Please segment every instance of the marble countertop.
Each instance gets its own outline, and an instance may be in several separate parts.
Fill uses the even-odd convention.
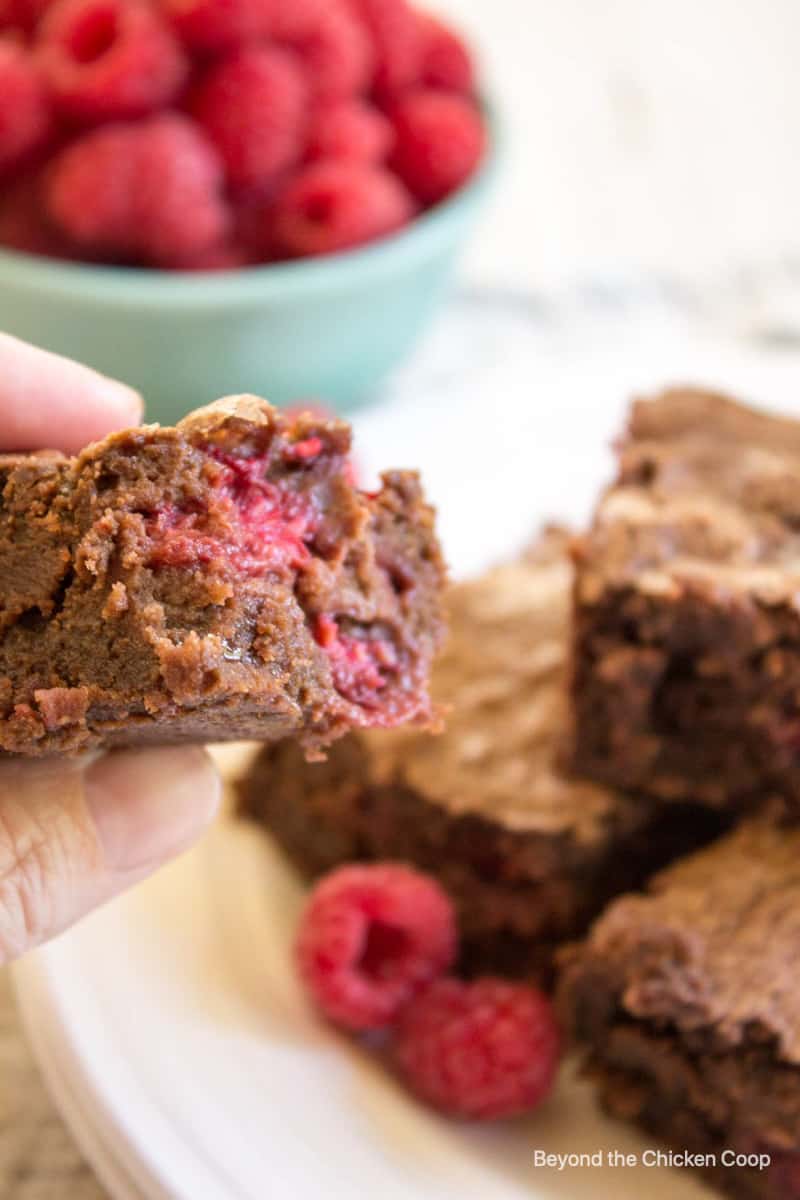
[[[467,30],[480,50],[483,74],[502,132],[502,165],[491,215],[477,232],[468,264],[476,279],[536,287],[642,269],[690,280],[712,279],[735,265],[773,261],[797,253],[800,167],[796,149],[800,127],[800,82],[796,68],[800,7],[791,0],[705,0],[674,0],[669,5],[615,0],[593,5],[586,0],[429,0],[434,6]]]

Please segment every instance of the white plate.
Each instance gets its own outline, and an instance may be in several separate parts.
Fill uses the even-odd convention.
[[[639,1155],[647,1146],[635,1133],[599,1118],[587,1090],[566,1073],[554,1099],[532,1118],[492,1128],[474,1128],[438,1118],[412,1101],[375,1057],[322,1027],[309,1012],[291,969],[290,944],[302,887],[276,851],[256,832],[226,821],[195,851],[18,966],[15,972],[23,1013],[36,1054],[60,1108],[107,1187],[118,1200],[306,1200],[378,1197],[385,1200],[520,1200],[591,1197],[595,1200],[688,1200],[710,1194],[687,1173],[642,1167],[554,1170],[534,1166],[536,1149],[565,1154],[614,1150]],[[797,364],[691,340],[683,324],[667,311],[634,325],[612,314],[599,319],[537,321],[535,305],[510,297],[498,304],[477,295],[457,306],[432,338],[428,354],[382,407],[359,419],[359,456],[367,472],[393,462],[420,462],[438,503],[450,556],[460,573],[476,569],[524,540],[536,520],[555,514],[580,519],[609,465],[603,444],[619,422],[623,398],[631,388],[656,387],[671,376],[737,385],[792,407]]]
[[[566,1076],[554,1098],[537,1115],[502,1126],[482,1129],[439,1118],[414,1102],[374,1055],[324,1028],[308,1008],[292,969],[290,947],[303,888],[278,851],[258,833],[226,821],[198,848],[129,896],[93,916],[70,935],[19,965],[16,974],[26,1025],[55,1098],[101,1178],[118,1200],[263,1200],[267,1198],[421,1200],[548,1200],[566,1196],[610,1200],[696,1200],[707,1193],[686,1174],[648,1168],[550,1170],[533,1166],[536,1148],[568,1154],[613,1149],[639,1155],[647,1145],[632,1132],[603,1120],[594,1110],[589,1089]]]

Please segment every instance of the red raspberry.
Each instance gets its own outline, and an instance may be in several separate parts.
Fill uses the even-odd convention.
[[[463,97],[435,90],[418,90],[399,101],[392,111],[395,134],[395,145],[389,164],[413,193],[424,203],[435,203],[459,187],[472,175],[484,155],[486,144],[486,131],[481,115],[472,103]]]
[[[41,201],[41,177],[37,174],[18,177],[0,196],[0,245],[25,253],[55,258],[76,258],[74,247],[54,230],[44,216]]]
[[[193,50],[204,52],[216,52],[229,50],[242,44],[267,37],[271,30],[271,21],[275,0],[161,0],[163,9],[181,38]]]
[[[472,95],[476,89],[475,68],[469,49],[457,33],[443,22],[428,14],[420,14],[418,18],[423,42],[421,80],[424,86]]]
[[[272,36],[279,40],[291,40],[302,37],[311,32],[331,6],[331,0],[273,0],[273,10],[270,23]],[[333,0],[338,4],[340,0]]]
[[[168,266],[208,252],[225,238],[230,224],[230,214],[223,200],[224,173],[218,154],[199,129],[188,118],[173,114],[165,114],[137,127],[138,140],[134,181],[134,215],[138,253],[145,261],[155,265]]]
[[[349,0],[352,9],[363,22],[371,35],[376,60],[374,84],[377,94],[386,99],[418,83],[420,79],[423,43],[416,14],[407,0]]]
[[[367,88],[373,72],[374,62],[370,40],[362,25],[344,7],[329,4],[317,20],[307,29],[299,28],[293,36],[285,35],[284,39],[298,56],[315,99],[323,104],[351,97]]]
[[[385,170],[365,164],[329,161],[316,163],[299,172],[279,196],[272,211],[272,230],[275,243],[282,252],[295,257],[333,253],[388,235],[408,223],[415,211],[413,201],[401,183]]]
[[[152,7],[143,0],[58,0],[42,21],[37,38],[38,58],[59,111],[71,119],[84,122],[140,117],[167,105],[176,95],[186,78],[188,65],[177,40]]]
[[[328,107],[320,107],[313,117],[308,138],[307,155],[310,160],[333,159],[366,163],[377,163],[383,161],[388,155],[393,143],[393,129],[389,120],[374,107],[364,101],[353,99]]]
[[[135,166],[138,127],[131,125],[112,126],[84,135],[59,154],[52,163],[46,183],[44,199],[46,212],[56,227],[77,244],[93,252],[125,255],[134,253],[133,202]]]
[[[29,53],[22,47],[12,41],[0,41],[0,173],[19,162],[22,158],[44,142],[50,130],[51,122],[50,108],[44,85]]]
[[[270,205],[274,196],[271,192],[266,198],[257,194],[234,198],[233,206],[234,237],[237,242],[245,246],[251,261],[264,263],[273,260],[277,255],[272,242],[271,233]]]
[[[453,961],[456,948],[455,918],[450,900],[434,880],[402,864],[386,863],[368,866],[351,864],[333,871],[314,887],[300,926],[296,947],[300,975],[318,1006],[332,1022],[356,1031],[383,1027],[391,1023],[419,989],[444,971]]]
[[[57,227],[85,249],[120,259],[133,259],[164,266],[201,253],[225,239],[229,216],[221,197],[223,172],[215,151],[187,118],[172,113],[135,124],[109,126],[78,139],[53,162],[46,192],[46,210]]]
[[[0,29],[17,29],[27,34],[32,33],[47,8],[52,5],[53,0],[0,0]]]
[[[191,110],[217,148],[225,164],[230,184],[238,190],[260,189],[300,158],[303,146],[307,98],[306,87],[298,66],[290,53],[276,48],[254,47],[239,51],[212,68],[199,85],[192,99]]]
[[[412,1090],[437,1109],[457,1116],[485,1120],[511,1116],[535,1108],[548,1094],[555,1078],[560,1050],[560,1039],[551,1004],[545,996],[534,988],[493,978],[480,979],[470,984],[448,977],[435,982],[410,1003],[401,1015],[395,1048],[396,1062]]]

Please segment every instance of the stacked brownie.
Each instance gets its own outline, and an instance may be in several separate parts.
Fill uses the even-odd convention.
[[[755,412],[714,394],[676,391],[634,405],[627,435],[619,447],[619,475],[602,499],[577,556],[572,670],[573,768],[589,776],[648,796],[648,804],[693,800],[717,809],[750,808],[754,812],[718,842],[656,875],[645,895],[618,898],[595,923],[585,942],[565,952],[559,997],[566,1024],[582,1047],[606,1109],[699,1156],[701,1169],[733,1196],[787,1200],[800,1195],[800,866],[800,769],[800,423]]]
[[[573,697],[576,732],[574,763],[577,771],[620,787],[635,788],[668,800],[687,797],[720,806],[774,788],[791,806],[800,807],[800,503],[800,422],[760,414],[714,394],[677,391],[634,404],[627,435],[619,449],[619,476],[600,501],[592,528],[580,548],[576,584]]]
[[[607,1109],[696,1156],[711,1179],[736,1196],[785,1200],[800,1195],[800,900],[800,659],[800,423],[755,412],[716,394],[679,389],[635,404],[618,450],[618,477],[601,498],[590,531],[573,545],[574,578],[563,535],[552,534],[522,561],[450,590],[452,641],[434,676],[437,699],[450,706],[446,732],[435,740],[415,732],[351,733],[321,766],[305,765],[288,743],[267,746],[240,791],[245,812],[270,828],[304,868],[315,873],[348,858],[403,858],[436,873],[455,898],[473,962],[547,977],[560,965],[559,1004]],[[594,920],[582,944],[573,939]]]

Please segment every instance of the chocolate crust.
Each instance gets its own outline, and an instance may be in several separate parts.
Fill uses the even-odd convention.
[[[800,1189],[800,1020],[796,998],[796,965],[800,944],[800,832],[766,816],[747,822],[715,844],[668,868],[654,879],[647,895],[618,898],[593,926],[585,942],[563,953],[559,1000],[564,1023],[586,1055],[586,1071],[597,1083],[602,1104],[613,1116],[634,1121],[676,1147],[715,1156],[717,1169],[708,1172],[717,1184],[734,1196],[790,1200]],[[722,1166],[721,1155],[724,1150],[770,1154],[773,1164],[764,1171]]]
[[[800,423],[754,411],[722,396],[686,389],[634,404],[628,431],[619,448],[619,475],[598,505],[592,528],[576,549],[572,691],[575,725],[571,759],[576,771],[610,785],[644,792],[662,799],[693,800],[721,807],[759,802],[766,792],[776,792],[796,811],[800,801],[800,619],[796,599],[800,589]]]
[[[53,453],[2,457],[0,469],[0,751],[26,755],[73,752],[100,745],[298,736],[311,753],[352,727],[430,718],[426,675],[443,630],[440,596],[444,572],[430,510],[414,473],[388,472],[377,495],[365,495],[353,486],[349,467],[350,429],[345,423],[304,414],[290,419],[256,397],[233,397],[191,414],[174,428],[147,426],[117,433],[70,459]]]
[[[448,711],[446,730],[436,738],[408,732],[352,734],[333,747],[325,764],[304,764],[295,746],[277,743],[265,748],[239,786],[240,812],[268,829],[304,872],[313,877],[349,860],[405,860],[437,876],[456,902],[465,948],[462,968],[533,976],[550,984],[556,946],[578,935],[611,896],[640,884],[650,871],[719,830],[719,820],[687,805],[653,815],[637,799],[564,776],[556,762],[566,724],[563,691],[570,575],[565,535],[553,530],[525,559],[450,590],[450,642],[434,670],[434,695]]]

